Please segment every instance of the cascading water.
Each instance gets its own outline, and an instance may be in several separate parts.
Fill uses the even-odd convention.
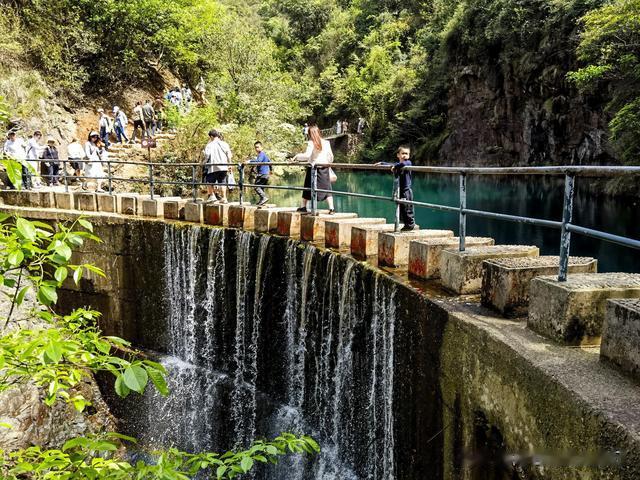
[[[256,472],[256,479],[394,479],[394,343],[396,304],[396,284],[350,260],[295,241],[231,230],[166,225],[164,237],[164,278],[166,305],[166,345],[160,347],[160,359],[169,371],[170,395],[167,399],[149,391],[141,407],[132,406],[124,417],[124,428],[147,444],[173,446],[191,451],[222,450],[246,446],[256,437],[271,437],[283,431],[311,434],[322,446],[322,454],[316,458],[290,457],[278,466]]]

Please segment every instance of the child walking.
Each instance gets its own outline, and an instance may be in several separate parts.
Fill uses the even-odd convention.
[[[411,153],[410,147],[403,145],[396,150],[397,162],[395,163],[378,162],[378,165],[390,165],[393,173],[399,180],[399,198],[404,200],[413,201],[412,182],[412,172],[404,169],[413,165],[410,159]],[[404,225],[400,231],[410,231],[416,229],[414,207],[413,205],[399,204],[400,214],[400,220]]]

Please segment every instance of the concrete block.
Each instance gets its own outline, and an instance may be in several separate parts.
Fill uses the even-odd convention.
[[[442,251],[441,256],[440,269],[442,286],[457,294],[472,294],[481,292],[482,282],[483,262],[490,259],[499,258],[522,257],[539,257],[539,249],[535,246],[511,245],[498,245],[496,246],[471,247],[461,252],[456,249],[446,249]]]
[[[416,240],[411,241],[409,247],[409,276],[422,279],[433,279],[440,278],[440,260],[441,254],[444,249],[452,249],[459,246],[459,237],[445,237],[436,239]],[[492,238],[484,237],[466,237],[466,246],[490,246],[496,244]]]
[[[498,311],[505,316],[517,316],[526,315],[529,304],[529,287],[532,279],[539,276],[557,275],[560,261],[559,256],[543,256],[539,257],[507,258],[487,260],[483,264],[482,287],[481,298],[482,304]],[[579,273],[597,273],[597,260],[589,257],[570,257],[568,270],[570,274]]]
[[[605,316],[606,301],[610,299],[627,298],[640,298],[640,274],[618,273],[604,273],[588,274],[569,275],[566,282],[559,282],[555,275],[534,278],[531,282],[529,295],[530,299],[528,321],[529,328],[547,337],[560,342],[574,345],[599,344]]]
[[[37,206],[41,208],[55,208],[56,204],[55,203],[55,197],[53,191],[38,191],[38,199]]]
[[[74,205],[76,210],[87,211],[97,211],[97,199],[95,193],[85,192],[76,192],[73,197],[74,199]]]
[[[365,260],[369,257],[378,255],[378,237],[380,232],[394,232],[395,224],[380,224],[378,225],[365,225],[353,226],[351,230],[351,254],[356,258]]]
[[[352,219],[341,219],[326,221],[325,224],[325,246],[329,248],[338,248],[349,247],[351,243],[351,234],[353,226],[362,225],[380,225],[385,224],[386,219],[382,218],[356,218]]]
[[[117,210],[120,214],[129,215],[137,215],[138,211],[140,198],[135,195],[118,195],[116,200],[117,204]]]
[[[229,207],[228,216],[228,221],[229,227],[236,228],[241,228],[247,230],[253,230],[254,226],[255,212],[264,207],[264,208],[275,207],[273,204],[267,204],[263,206],[248,205],[233,205]]]
[[[626,299],[624,300],[610,300],[606,302],[605,319],[603,326],[600,354],[601,359],[611,362],[622,370],[640,380],[640,299]]]
[[[239,203],[235,202],[233,203],[221,204],[217,203],[209,204],[205,204],[203,208],[203,215],[204,223],[206,224],[218,226],[228,226],[228,218],[229,208],[233,205],[239,205]]]
[[[185,208],[186,200],[170,200],[165,202],[164,203],[164,218],[167,219],[181,220],[185,219]]]
[[[22,199],[22,197],[26,197],[27,192],[23,191],[13,190],[3,190],[2,195],[3,203],[7,205],[18,206],[24,205],[27,199]]]
[[[74,210],[74,197],[73,193],[69,192],[55,192],[54,196],[55,204],[57,209],[68,210]]]
[[[301,213],[294,211],[293,212],[287,211],[278,212],[277,217],[277,233],[282,236],[297,237],[300,235],[300,225],[301,219],[303,215]]]
[[[184,217],[187,222],[203,223],[203,210],[204,204],[200,202],[187,202],[184,207]]]
[[[295,212],[296,207],[277,207],[275,208],[268,208],[257,210],[254,214],[254,230],[259,233],[270,233],[277,232],[278,226],[278,212]]]
[[[332,215],[327,214],[311,215],[305,215],[301,217],[300,226],[300,239],[306,241],[320,241],[325,239],[325,225],[326,221],[329,221],[343,219],[351,219],[359,217],[356,213],[336,213]]]
[[[453,237],[453,232],[450,230],[434,230],[426,229],[424,230],[415,230],[404,232],[399,232],[379,233],[378,242],[378,263],[380,266],[399,267],[407,265],[409,258],[409,246],[411,241],[421,239],[434,238]]]
[[[97,204],[98,206],[98,210],[102,212],[115,213],[117,212],[117,205],[116,196],[109,194],[96,194]]]
[[[164,202],[160,200],[154,199],[142,199],[142,215],[148,217],[164,217]]]

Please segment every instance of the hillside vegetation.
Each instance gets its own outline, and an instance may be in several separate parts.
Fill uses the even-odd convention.
[[[414,144],[416,158],[424,163],[472,164],[637,163],[640,116],[639,71],[640,0],[192,0],[2,0],[4,16],[0,20],[0,92],[22,116],[38,112],[38,98],[52,98],[68,108],[93,99],[111,99],[130,87],[158,88],[167,71],[194,87],[202,76],[207,84],[209,107],[193,113],[188,124],[225,123],[243,152],[256,135],[284,150],[296,136],[299,124],[312,119],[326,126],[343,117],[353,121],[361,115],[369,122],[363,158],[371,161],[387,155],[400,141]],[[192,131],[194,139],[201,136],[204,127]]]

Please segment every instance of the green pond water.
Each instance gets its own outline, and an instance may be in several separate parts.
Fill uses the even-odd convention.
[[[561,221],[564,187],[564,180],[560,178],[545,178],[538,176],[512,178],[481,176],[469,176],[467,182],[467,208],[552,220]],[[577,188],[574,206],[574,224],[640,240],[640,200],[592,195],[584,189]],[[477,217],[467,217],[467,236],[491,236],[500,244],[533,244],[539,246],[542,255],[558,255],[560,239],[560,230],[517,223],[486,219]],[[640,251],[572,234],[571,256],[593,256],[599,260],[599,271],[640,272]],[[455,206],[459,205],[458,177],[446,175],[421,175],[414,175],[414,196],[416,201]],[[390,196],[393,188],[393,175],[377,172],[338,172],[338,181],[333,185],[334,190]],[[391,202],[335,195],[337,212],[356,212],[361,217],[384,217],[393,224],[395,207]],[[451,229],[458,234],[458,214],[441,212],[425,208],[416,208],[416,219],[421,228]],[[280,206],[299,205],[301,193],[270,190],[268,193],[272,201]],[[274,184],[302,185],[303,176],[289,176],[285,179],[275,179]],[[320,202],[320,208],[326,208],[326,203]],[[256,200],[253,195],[249,193],[249,200]]]

